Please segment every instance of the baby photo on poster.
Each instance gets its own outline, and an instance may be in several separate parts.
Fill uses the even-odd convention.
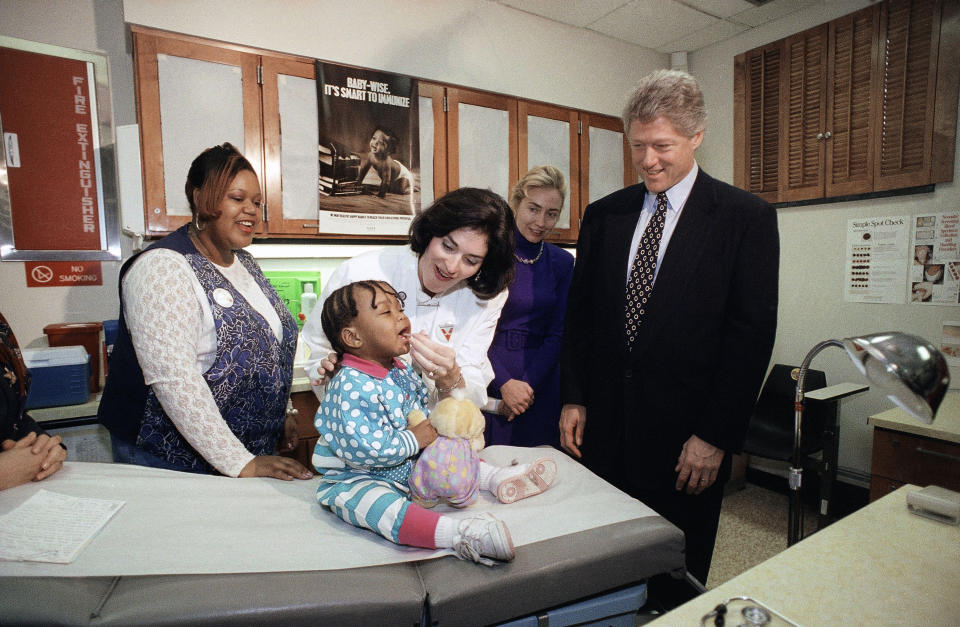
[[[417,81],[410,77],[372,70],[342,66],[318,61],[316,65],[316,81],[318,93],[319,226],[322,232],[373,235],[405,234],[420,204],[418,108]]]

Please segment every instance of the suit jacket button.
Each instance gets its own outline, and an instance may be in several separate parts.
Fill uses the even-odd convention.
[[[633,374],[633,373],[632,369],[627,369],[624,374],[624,376],[627,380],[628,379],[632,378]]]

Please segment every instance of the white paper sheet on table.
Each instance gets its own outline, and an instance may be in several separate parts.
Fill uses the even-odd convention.
[[[122,501],[75,497],[40,489],[16,509],[0,518],[0,560],[46,562],[64,564],[70,564],[88,543],[123,505]]]
[[[450,553],[395,545],[370,532],[350,526],[316,503],[315,494],[318,480],[285,482],[271,479],[239,479],[199,475],[126,465],[67,462],[62,470],[41,483],[46,489],[76,496],[126,501],[123,508],[70,565],[0,562],[0,576],[116,576],[264,572],[342,569],[429,559]],[[558,461],[558,482],[546,493],[506,506],[486,491],[469,509],[437,509],[460,518],[488,510],[507,523],[516,546],[652,515],[653,510],[617,490],[559,451],[495,446],[483,450],[482,458],[499,465],[508,465],[513,458],[526,463],[546,454]],[[12,510],[41,488],[32,483],[0,492],[0,516]]]

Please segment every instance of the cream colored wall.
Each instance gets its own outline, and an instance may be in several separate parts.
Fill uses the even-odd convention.
[[[129,46],[125,41],[124,21],[241,44],[415,76],[615,115],[632,83],[651,70],[668,65],[669,56],[525,14],[486,0],[419,0],[309,1],[257,0],[129,0],[0,0],[0,34],[78,49],[105,51],[110,58],[116,124],[135,124],[132,69]],[[52,322],[104,320],[116,317],[118,309],[116,277],[120,263],[103,262],[104,286],[27,288],[22,262],[0,262],[0,306],[24,345],[43,341],[42,327]],[[327,274],[333,262],[310,260],[268,260],[264,264],[273,268],[317,269]],[[124,253],[129,253],[130,241],[124,237]]]
[[[856,304],[843,301],[845,247],[847,220],[857,218],[956,210],[960,205],[960,170],[955,169],[954,182],[937,186],[933,193],[778,209],[781,249],[778,332],[772,362],[799,365],[809,350],[821,340],[879,331],[898,330],[918,335],[938,344],[942,320],[960,320],[960,308],[941,306]],[[733,120],[732,115],[733,57],[737,54],[860,9],[871,2],[837,0],[796,14],[750,33],[690,54],[689,68],[703,86],[709,110],[708,133],[696,158],[708,172],[731,183],[733,176]],[[894,406],[881,392],[874,390],[841,403],[840,467],[862,473],[869,473],[873,429],[865,424],[868,416]],[[816,357],[811,367],[826,371],[828,384],[845,381],[862,382],[862,377],[840,349],[828,349]]]

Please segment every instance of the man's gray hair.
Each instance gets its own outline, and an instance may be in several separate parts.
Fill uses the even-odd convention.
[[[686,72],[675,70],[658,70],[642,78],[631,93],[622,115],[625,132],[629,132],[630,124],[634,121],[649,123],[662,116],[668,119],[679,132],[689,137],[705,129],[707,113],[702,93],[696,80]]]

